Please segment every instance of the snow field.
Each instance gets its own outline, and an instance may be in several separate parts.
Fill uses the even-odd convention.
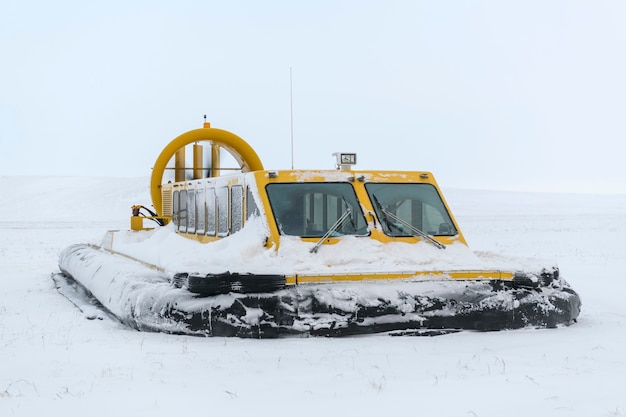
[[[55,290],[50,274],[57,271],[57,254],[70,243],[100,240],[106,229],[127,229],[131,204],[148,202],[147,179],[91,178],[21,179],[1,177],[0,185],[15,190],[11,198],[0,202],[0,416],[38,416],[44,413],[63,416],[159,415],[209,415],[214,413],[311,416],[320,414],[365,416],[405,414],[461,416],[615,416],[626,415],[626,402],[622,387],[626,372],[624,349],[626,339],[623,272],[626,268],[626,195],[570,195],[447,190],[446,197],[472,249],[481,253],[543,258],[557,262],[563,275],[581,295],[584,307],[577,325],[551,330],[524,330],[489,333],[460,333],[436,337],[363,336],[339,339],[301,338],[274,340],[248,340],[225,338],[203,338],[136,332],[109,319],[89,320]]]

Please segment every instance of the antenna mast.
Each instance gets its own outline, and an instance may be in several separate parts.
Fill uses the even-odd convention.
[[[290,67],[290,108],[291,140],[291,168],[293,171],[294,167],[294,151],[293,130],[293,100],[292,79],[292,67]]]

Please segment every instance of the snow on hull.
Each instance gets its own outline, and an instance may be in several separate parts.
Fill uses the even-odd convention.
[[[535,288],[517,287],[502,281],[463,281],[459,280],[366,282],[298,285],[269,293],[241,294],[233,293],[202,297],[170,284],[168,276],[134,261],[85,245],[73,245],[63,250],[58,264],[66,278],[76,280],[112,314],[125,324],[140,330],[208,336],[232,336],[258,338],[270,338],[292,335],[338,336],[369,333],[416,334],[411,330],[430,329],[454,329],[487,331],[531,327],[553,327],[572,324],[580,312],[580,299],[567,283],[557,277],[548,285]],[[64,287],[60,276],[56,285]]]

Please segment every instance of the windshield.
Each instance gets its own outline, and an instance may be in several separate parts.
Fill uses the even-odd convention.
[[[272,210],[281,234],[305,237],[322,237],[350,207],[351,214],[330,236],[353,235],[368,235],[366,222],[352,186],[346,183],[274,183],[266,185],[266,190]]]
[[[429,235],[438,236],[455,236],[457,232],[439,194],[434,186],[430,184],[404,183],[367,183],[365,187],[372,202],[384,232],[388,235],[394,237],[415,235],[406,224],[410,224],[414,228]]]

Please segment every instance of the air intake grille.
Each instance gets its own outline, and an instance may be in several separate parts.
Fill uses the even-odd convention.
[[[171,188],[168,187],[168,189],[162,189],[162,209],[163,211],[162,215],[165,216],[172,216],[173,210],[173,201],[172,197],[173,193],[171,189]]]

